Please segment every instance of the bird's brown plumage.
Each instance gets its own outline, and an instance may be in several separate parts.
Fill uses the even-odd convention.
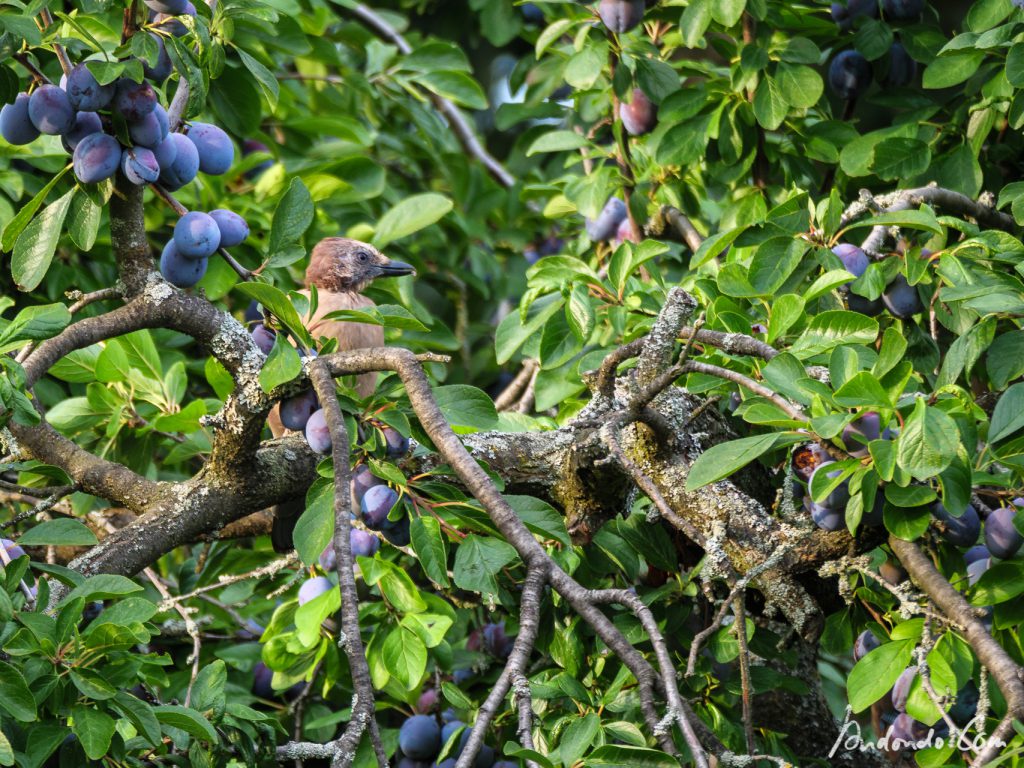
[[[408,265],[392,261],[368,244],[348,238],[325,238],[314,247],[306,273],[306,290],[298,291],[308,298],[311,292],[307,286],[316,285],[318,302],[314,313],[303,320],[314,339],[324,337],[337,339],[339,352],[384,345],[384,330],[379,326],[329,319],[326,315],[339,310],[372,307],[374,302],[360,293],[376,278],[397,274],[408,274],[412,272]],[[373,392],[377,378],[377,373],[368,373],[357,377],[356,391],[364,398]],[[281,423],[276,405],[267,420],[274,436],[279,436],[286,431]]]
[[[323,337],[336,339],[339,352],[384,345],[384,333],[380,326],[329,319],[326,315],[339,310],[372,307],[375,303],[361,293],[375,278],[415,273],[409,264],[392,261],[368,244],[348,238],[325,238],[314,247],[306,273],[306,289],[299,292],[307,297],[311,296],[310,286],[316,286],[317,305],[313,313],[304,318],[304,324],[315,341]],[[292,548],[292,530],[304,507],[300,499],[277,506],[271,535],[276,550],[286,551]],[[369,373],[357,376],[356,391],[363,398],[373,393],[378,374]],[[278,437],[286,432],[279,415],[279,406],[275,405],[268,417],[268,424],[274,436]]]

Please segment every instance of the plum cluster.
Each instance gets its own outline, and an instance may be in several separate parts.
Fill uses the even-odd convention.
[[[196,284],[206,272],[209,257],[221,249],[241,244],[249,236],[249,227],[244,218],[227,209],[217,209],[209,213],[193,211],[184,214],[175,225],[173,236],[164,247],[160,259],[160,270],[165,279],[180,288],[187,288]]]
[[[899,273],[888,284],[879,298],[870,300],[851,291],[852,280],[840,286],[840,292],[845,296],[849,310],[872,316],[877,316],[886,310],[893,316],[900,319],[907,319],[923,311],[925,307],[918,294],[917,288],[909,284],[905,276]],[[842,263],[844,269],[858,278],[866,272],[871,262],[867,254],[860,248],[851,244],[841,243],[833,247],[832,251]],[[928,258],[933,254],[926,249],[921,252],[922,258]]]
[[[926,739],[930,727],[907,714],[907,704],[914,682],[918,675],[918,667],[908,667],[899,675],[889,693],[879,701],[883,710],[880,718],[891,745],[895,739],[910,743],[915,743]],[[947,713],[958,728],[966,728],[976,715],[980,692],[973,681],[968,681],[958,692],[954,703]],[[857,662],[881,645],[879,638],[870,630],[865,630],[856,638],[853,648],[853,660]],[[932,727],[934,737],[946,738],[949,734],[948,724],[941,720]]]
[[[430,714],[414,714],[403,722],[399,730],[399,752],[396,758],[397,768],[453,768],[469,740],[470,730],[466,724],[458,719],[454,710],[449,709],[440,714],[440,720]],[[508,761],[495,761],[495,752],[493,748],[485,744],[480,747],[472,768],[515,768],[516,764]],[[437,698],[435,691],[431,701],[423,701],[431,691],[424,691],[416,707],[421,710],[433,708]],[[437,760],[444,746],[448,747],[444,760]]]
[[[840,98],[846,101],[854,101],[867,90],[873,79],[872,65],[860,52],[848,48],[836,55],[829,66],[828,79],[831,90]],[[901,42],[894,41],[889,51],[888,66],[883,82],[886,86],[897,87],[908,85],[917,76],[917,64],[910,56]],[[846,4],[835,2],[831,7],[832,17],[843,31],[849,30],[857,17],[873,17],[878,15],[879,7],[877,0],[849,0]],[[885,19],[895,21],[912,21],[920,16],[925,6],[925,0],[882,0],[882,12]]]
[[[410,522],[406,514],[392,521],[389,516],[398,503],[400,495],[382,480],[373,475],[366,465],[360,465],[353,473],[352,488],[360,510],[360,518],[369,530],[380,532],[383,537],[396,546],[407,546],[410,541]]]

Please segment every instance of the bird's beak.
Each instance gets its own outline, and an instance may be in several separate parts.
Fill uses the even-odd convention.
[[[386,277],[395,277],[407,275],[416,275],[415,268],[410,264],[399,261],[390,260],[387,264],[380,266],[381,276]]]

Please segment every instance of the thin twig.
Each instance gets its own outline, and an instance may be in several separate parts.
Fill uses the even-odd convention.
[[[741,692],[742,718],[747,750],[748,754],[753,754],[755,750],[755,740],[752,720],[751,701],[750,656],[746,634],[746,614],[743,594],[736,596],[734,603],[734,615],[735,619],[733,629],[739,648],[739,653],[738,657],[741,681]]]
[[[424,89],[437,110],[447,119],[450,128],[466,152],[483,164],[492,177],[506,188],[514,187],[516,179],[481,144],[469,123],[458,108],[449,100],[422,85],[415,85]],[[395,45],[404,56],[410,54],[413,49],[401,34],[374,10],[363,4],[358,4],[353,6],[345,5],[344,9],[352,14],[381,37]]]

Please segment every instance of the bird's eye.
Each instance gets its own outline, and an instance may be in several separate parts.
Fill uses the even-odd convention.
[[[370,255],[366,250],[362,250],[357,253],[357,257],[360,262],[364,262],[369,261]]]

